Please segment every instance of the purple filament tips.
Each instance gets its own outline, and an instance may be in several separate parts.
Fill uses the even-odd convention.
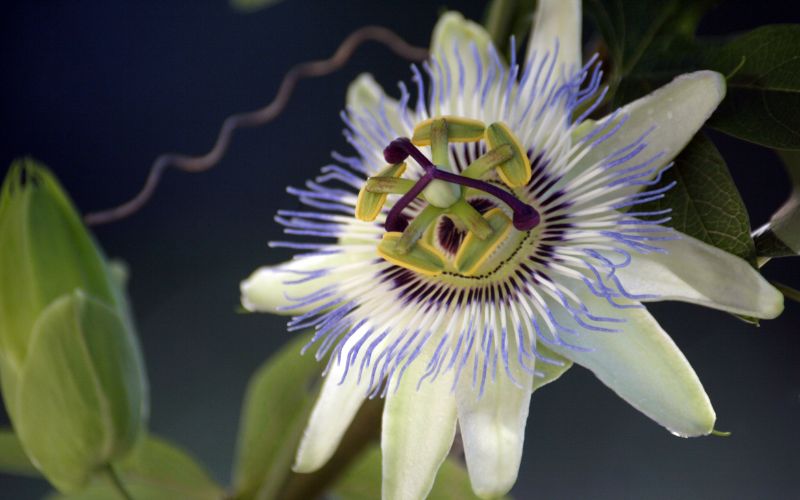
[[[540,215],[534,208],[526,204],[524,209],[514,212],[512,221],[515,228],[521,231],[525,231],[535,228],[540,222]]]
[[[383,151],[384,158],[388,163],[393,164],[400,163],[410,156],[421,166],[427,170],[434,167],[434,164],[419,151],[408,138],[402,137],[392,141]]]

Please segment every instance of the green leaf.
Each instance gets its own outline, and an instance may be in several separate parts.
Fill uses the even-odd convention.
[[[729,42],[717,50],[708,50],[701,62],[709,69],[713,69],[729,76],[727,97],[709,122],[710,126],[738,138],[776,149],[800,149],[800,55],[800,25],[773,25],[758,28]]]
[[[33,328],[28,355],[21,371],[15,413],[13,420],[16,431],[28,455],[51,483],[62,492],[74,491],[84,486],[94,471],[128,453],[142,431],[147,412],[146,383],[136,340],[119,314],[105,304],[77,290],[58,299],[43,311]]]
[[[696,135],[674,162],[674,166],[665,173],[657,188],[676,182],[675,186],[666,193],[664,198],[650,203],[644,210],[658,210],[671,208],[671,221],[667,224],[675,229],[751,262],[755,261],[755,248],[750,233],[750,224],[746,209],[728,170],[727,165],[714,145],[706,136],[701,133]]]
[[[332,497],[343,500],[373,500],[381,497],[381,452],[379,446],[373,446],[361,455],[360,459],[349,467],[332,489]],[[462,500],[478,498],[472,491],[466,469],[452,458],[448,458],[442,465],[427,500]]]
[[[771,218],[769,222],[754,232],[756,247],[759,258],[768,259],[774,257],[794,256],[800,254],[800,151],[779,151],[787,171],[792,188],[789,198],[785,202]]]
[[[24,451],[20,442],[13,430],[6,428],[0,428],[0,472],[10,474],[32,476],[39,476],[40,474],[30,461]]]
[[[707,10],[719,0],[586,0],[584,4],[587,12],[595,22],[603,37],[611,61],[605,63],[605,70],[611,74],[609,83],[611,87],[613,96],[610,103],[615,108],[656,88],[647,86],[640,88],[616,87],[621,84],[628,85],[628,76],[637,72],[637,67],[642,63],[658,59],[672,44],[689,40],[693,37],[700,20]],[[664,81],[669,80],[678,73],[671,73]]]
[[[232,7],[237,10],[246,13],[251,13],[280,3],[283,0],[229,0]]]
[[[236,498],[274,498],[290,473],[296,450],[319,390],[323,365],[310,355],[300,356],[300,349],[311,339],[310,335],[306,334],[294,339],[259,368],[249,382],[242,411],[235,464],[233,475]]]
[[[115,465],[122,482],[135,500],[172,500],[176,499],[195,500],[218,500],[224,497],[224,490],[209,477],[206,471],[184,452],[164,440],[150,436],[141,441],[126,458]],[[107,476],[97,475],[89,487],[80,492],[64,495],[53,494],[50,498],[54,500],[104,500],[121,498]]]

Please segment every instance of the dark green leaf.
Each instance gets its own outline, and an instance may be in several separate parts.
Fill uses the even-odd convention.
[[[798,254],[789,247],[768,227],[754,233],[754,238],[756,249],[757,257],[775,258],[794,256]]]
[[[677,185],[668,191],[663,199],[654,202],[648,207],[656,210],[672,208],[672,219],[668,225],[682,232],[749,261],[754,262],[755,256],[754,244],[750,235],[749,217],[725,162],[712,142],[701,133],[696,136],[676,159],[672,168],[665,173],[659,186],[664,186],[674,181]]]
[[[268,360],[251,378],[246,393],[241,418],[234,475],[234,488],[238,498],[273,498],[282,486],[289,473],[299,441],[318,392],[323,367],[312,355],[300,356],[300,350],[310,339],[310,335],[301,335]]]
[[[586,0],[584,4],[587,12],[594,21],[603,36],[610,61],[605,62],[606,72],[610,72],[610,85],[613,92],[617,90],[612,100],[612,106],[617,107],[621,104],[646,93],[653,89],[627,88],[616,89],[618,84],[628,85],[626,81],[628,75],[635,73],[639,64],[643,62],[658,60],[668,48],[679,41],[684,43],[692,38],[702,15],[718,0]],[[668,80],[677,73],[672,73]]]
[[[254,12],[275,5],[283,0],[230,0],[230,4],[235,9],[247,13]]]
[[[224,492],[192,458],[181,450],[161,439],[154,437],[148,437],[141,440],[129,455],[115,466],[122,483],[134,499],[141,500],[172,500],[176,499],[195,500],[218,500],[224,497]],[[120,498],[119,493],[114,488],[109,478],[103,475],[97,475],[87,489],[73,494],[50,496],[54,500],[104,500]]]
[[[10,474],[32,476],[40,476],[40,474],[27,457],[17,437],[11,429],[3,428],[0,431],[0,472]]]
[[[710,121],[709,125],[732,136],[766,146],[779,149],[800,149],[800,73],[800,25],[775,25],[761,27],[733,40],[717,50],[707,50],[702,60],[705,67],[728,75],[728,95]]]
[[[381,497],[381,452],[379,446],[374,446],[363,454],[361,458],[350,467],[332,489],[333,497],[343,500],[373,500]],[[442,464],[433,487],[427,500],[465,500],[478,498],[472,491],[467,473],[464,467],[451,458],[449,458]]]

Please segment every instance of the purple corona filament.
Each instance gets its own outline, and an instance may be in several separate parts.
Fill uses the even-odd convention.
[[[392,141],[383,151],[385,160],[391,164],[402,163],[409,155],[425,170],[425,174],[418,180],[414,186],[397,201],[388,214],[385,224],[386,231],[403,231],[407,226],[407,221],[400,216],[407,205],[420,194],[429,183],[435,179],[476,189],[487,193],[506,203],[513,211],[513,224],[516,229],[522,231],[527,231],[537,226],[540,221],[540,216],[536,209],[529,205],[524,203],[510,193],[487,182],[447,172],[438,168],[407,138],[402,137]]]

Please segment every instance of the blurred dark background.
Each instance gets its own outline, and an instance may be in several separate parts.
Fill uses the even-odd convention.
[[[16,156],[31,155],[52,167],[84,213],[116,205],[139,191],[153,157],[164,151],[206,152],[226,114],[258,107],[271,100],[283,75],[295,62],[328,57],[346,35],[364,24],[385,24],[416,45],[426,45],[440,9],[448,7],[480,20],[485,2],[432,2],[288,0],[258,14],[244,15],[231,10],[225,1],[28,1],[3,2],[0,24],[0,174]],[[241,400],[249,375],[286,339],[285,318],[238,314],[238,282],[259,265],[278,262],[288,255],[267,248],[267,242],[280,234],[272,218],[277,208],[295,203],[284,191],[287,184],[297,185],[328,161],[331,149],[347,151],[338,116],[349,81],[368,70],[391,92],[409,75],[408,64],[374,43],[361,48],[346,68],[329,77],[301,82],[282,117],[261,129],[240,132],[225,159],[212,171],[195,176],[169,170],[151,202],[136,216],[94,230],[108,255],[126,260],[131,270],[130,290],[146,358],[152,392],[152,429],[190,450],[223,484],[228,484]],[[651,309],[694,365],[716,408],[719,429],[733,432],[732,438],[677,439],[623,402],[585,370],[573,369],[558,383],[535,394],[519,481],[512,493],[518,498],[800,498],[800,304],[789,303],[783,316],[756,329],[722,313],[684,304],[657,304]],[[754,228],[764,223],[789,192],[785,175],[772,152],[714,134],[747,204]],[[708,14],[700,32],[715,35],[744,31],[765,23],[800,22],[800,9],[794,1],[730,1]],[[49,489],[45,482],[0,475],[0,498],[38,498]],[[766,275],[800,287],[800,261],[774,261],[766,267]]]

